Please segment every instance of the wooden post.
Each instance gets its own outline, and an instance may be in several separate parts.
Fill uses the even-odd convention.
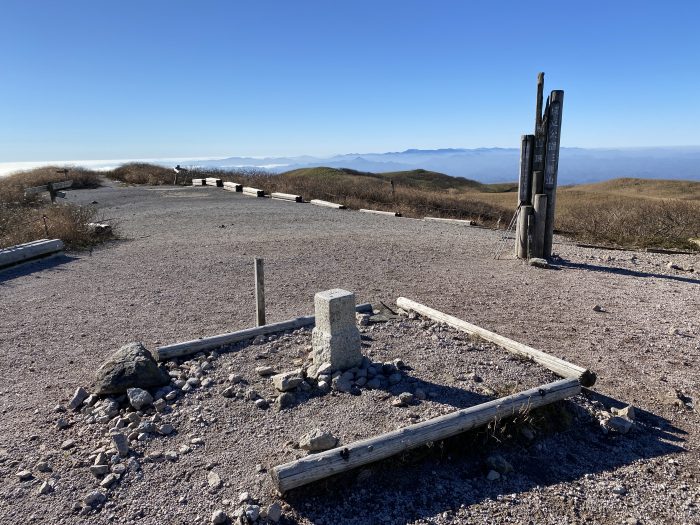
[[[530,204],[532,181],[532,159],[535,137],[532,135],[521,135],[520,161],[519,178],[518,206],[521,213],[522,207]],[[516,257],[520,257],[520,239],[528,234],[521,230],[521,220],[516,221]]]
[[[516,257],[520,259],[528,259],[528,218],[532,211],[532,206],[527,205],[525,206],[521,206],[518,215],[517,221],[516,244]]]
[[[536,114],[535,123],[535,140],[533,158],[533,171],[542,171],[544,166],[545,136],[542,109],[543,101],[544,79],[544,72],[538,73],[537,84]]]
[[[552,250],[555,210],[558,168],[564,91],[556,90],[551,92],[548,102],[546,133],[546,146],[544,176],[544,192],[547,196],[547,212],[543,250],[544,258],[551,258]]]
[[[534,229],[530,257],[542,258],[543,253],[546,220],[547,200],[547,195],[539,193],[535,195],[533,200],[534,218]]]
[[[544,177],[543,171],[534,171],[532,181],[532,196],[544,193],[543,183]],[[534,200],[533,203],[534,205]]]
[[[50,183],[47,184],[47,189],[49,193],[51,202],[53,204],[55,204],[57,191],[54,187],[54,184],[50,182]]]
[[[532,159],[535,137],[534,135],[521,135],[521,142],[520,166],[519,181],[519,205],[526,205],[531,203],[532,171]]]
[[[533,409],[580,394],[581,386],[577,379],[563,379],[505,397],[453,412],[367,439],[358,441],[274,467],[271,471],[272,480],[277,489],[281,493],[306,484],[419,447],[428,443],[434,443],[481,426],[521,414]]]
[[[255,286],[256,308],[256,318],[257,326],[262,326],[266,324],[265,315],[265,306],[264,283],[264,260],[256,257],[254,261],[255,265]]]

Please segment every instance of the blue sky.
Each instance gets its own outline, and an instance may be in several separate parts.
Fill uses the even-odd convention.
[[[532,132],[536,73],[546,71],[546,90],[561,89],[566,91],[562,145],[593,147],[700,145],[700,2],[593,1],[556,3],[440,1],[208,1],[155,0],[85,1],[2,0],[0,23],[0,161],[317,154],[402,150],[408,148],[518,146],[520,134]]]

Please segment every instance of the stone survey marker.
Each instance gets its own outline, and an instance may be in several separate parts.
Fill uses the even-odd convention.
[[[312,332],[313,362],[318,367],[325,363],[330,363],[332,371],[348,369],[360,365],[362,361],[360,334],[355,321],[355,298],[354,293],[339,289],[333,289],[315,294],[315,327]]]

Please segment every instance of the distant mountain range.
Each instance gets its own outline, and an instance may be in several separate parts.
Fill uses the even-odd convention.
[[[519,168],[519,150],[515,148],[483,148],[469,149],[455,148],[430,150],[410,149],[399,152],[375,153],[355,153],[323,157],[306,156],[257,158],[253,157],[231,157],[218,159],[202,158],[141,159],[0,163],[0,176],[19,170],[24,170],[43,165],[78,166],[101,170],[112,169],[124,163],[138,161],[173,167],[178,164],[191,167],[226,168],[251,167],[277,172],[303,168],[323,166],[335,168],[345,168],[376,173],[420,169],[434,171],[487,183],[517,181]],[[559,184],[578,184],[598,182],[623,177],[662,179],[680,179],[700,181],[700,146],[670,147],[602,149],[562,148],[559,169]]]
[[[182,164],[216,168],[253,167],[276,172],[308,167],[323,166],[373,172],[403,171],[421,168],[487,183],[515,181],[518,177],[519,161],[519,150],[515,148],[479,148],[475,149],[443,149],[427,150],[409,149],[401,152],[344,154],[325,158],[308,156],[255,158],[251,157],[231,157],[222,159],[194,160]],[[700,147],[687,147],[599,149],[562,148],[559,169],[559,184],[574,184],[596,182],[621,177],[700,180]]]

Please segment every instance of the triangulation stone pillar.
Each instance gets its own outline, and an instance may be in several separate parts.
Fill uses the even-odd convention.
[[[356,325],[355,312],[355,294],[338,288],[325,291],[315,294],[315,327],[312,332],[313,362],[317,367],[325,363],[330,363],[332,371],[348,369],[360,365],[362,361],[360,333]]]

